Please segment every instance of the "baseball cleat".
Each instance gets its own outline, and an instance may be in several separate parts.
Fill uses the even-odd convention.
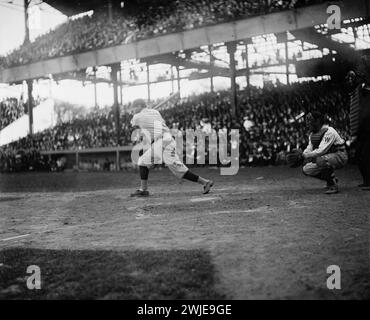
[[[204,185],[203,190],[204,188],[203,194],[208,194],[211,188],[214,184],[215,183],[211,180],[210,180]]]
[[[136,190],[133,194],[132,192],[131,197],[145,197],[149,196],[149,192],[146,190],[141,190],[140,189]]]
[[[328,186],[327,192],[326,190],[325,194],[335,194],[339,192],[339,190],[338,185],[333,185],[329,187]]]
[[[327,182],[326,187],[324,189],[328,191],[329,190],[334,186],[338,186],[338,182],[339,182],[338,178],[335,177],[332,181],[332,183]]]

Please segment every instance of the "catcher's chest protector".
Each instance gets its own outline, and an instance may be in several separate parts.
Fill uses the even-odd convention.
[[[328,129],[329,128],[322,128],[316,133],[311,133],[311,142],[313,146],[313,149],[317,149],[319,146],[324,136]]]

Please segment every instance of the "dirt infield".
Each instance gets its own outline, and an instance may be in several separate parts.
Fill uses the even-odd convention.
[[[279,167],[241,169],[237,176],[220,176],[218,170],[202,168],[193,171],[213,178],[216,183],[211,193],[205,196],[201,194],[199,186],[187,182],[179,183],[166,169],[150,173],[151,196],[146,199],[133,199],[128,196],[137,185],[138,177],[135,172],[115,173],[35,173],[0,175],[0,298],[47,298],[104,299],[183,298],[210,299],[214,298],[247,299],[276,298],[329,299],[370,298],[369,220],[370,193],[358,190],[359,175],[354,167],[349,167],[339,172],[341,193],[329,196],[322,194],[324,183],[303,176],[299,170]],[[42,290],[27,290],[25,282],[26,269],[32,263],[41,267]],[[326,284],[328,265],[338,265],[341,270],[341,290],[328,290]]]

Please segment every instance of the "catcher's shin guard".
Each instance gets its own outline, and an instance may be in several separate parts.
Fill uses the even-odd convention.
[[[328,168],[325,168],[317,175],[315,177],[321,180],[323,180],[327,182],[328,186],[333,185],[335,184],[335,180],[334,169],[330,167],[326,167]]]

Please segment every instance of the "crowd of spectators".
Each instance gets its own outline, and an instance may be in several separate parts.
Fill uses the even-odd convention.
[[[169,128],[184,131],[188,129],[195,129],[207,130],[211,128],[217,131],[222,130],[229,132],[233,129],[239,129],[240,135],[239,148],[241,165],[275,165],[284,162],[286,153],[294,149],[304,149],[308,142],[308,129],[303,115],[310,111],[317,110],[328,115],[328,123],[335,127],[345,139],[349,140],[348,117],[348,97],[340,84],[336,84],[330,81],[321,81],[285,86],[258,88],[252,88],[248,90],[238,90],[237,97],[239,113],[235,118],[231,112],[230,91],[222,91],[193,96],[180,100],[174,107],[166,109],[161,112]],[[19,150],[36,150],[40,151],[110,147],[117,146],[117,133],[113,111],[106,110],[94,110],[86,118],[73,120],[59,125],[30,137],[25,138],[4,148],[3,153],[13,154]],[[131,114],[122,112],[128,110],[126,105],[121,111],[120,124],[121,141],[120,145],[132,145],[131,137],[132,129],[130,125]]]
[[[38,149],[32,147],[28,148],[24,144],[24,142],[20,143],[18,142],[13,144],[2,150],[0,149],[0,173],[7,172],[37,171],[53,171],[57,166],[56,162],[46,156],[41,155]]]
[[[6,98],[2,100],[0,100],[0,130],[1,130],[17,119],[24,115],[25,111],[26,113],[27,107],[25,103],[24,104],[22,99],[12,98]]]
[[[296,7],[324,1],[322,0],[210,0],[162,0],[153,2],[144,2],[136,4],[134,8],[114,8],[110,15],[106,6],[96,10],[92,15],[86,15],[79,18],[71,19],[45,34],[40,36],[31,43],[26,43],[6,56],[0,56],[0,68],[6,68],[70,54],[117,45],[168,33],[181,31],[242,18],[248,16],[262,14]]]
[[[39,133],[34,134],[32,139],[27,137],[20,140],[19,144],[24,149],[35,148],[42,151],[68,150],[72,149],[77,150],[115,146],[117,145],[117,135],[116,124],[113,111],[101,110],[95,110],[90,113],[84,118],[78,118],[67,122],[61,123],[54,127]],[[124,113],[120,116],[120,131],[123,144],[125,144],[130,140],[129,115]]]
[[[12,97],[5,98],[0,101],[0,131],[7,126],[27,113],[27,107],[28,109],[27,101],[24,101],[22,94],[20,98]],[[37,96],[33,101],[33,106],[38,106],[44,99]]]
[[[189,128],[204,127],[208,124],[217,131],[236,129],[240,129],[240,161],[242,165],[261,165],[276,164],[284,162],[286,153],[292,150],[305,148],[308,142],[308,134],[303,115],[311,111],[316,110],[327,114],[328,122],[336,128],[345,139],[349,139],[348,119],[348,97],[341,85],[330,82],[309,82],[311,83],[295,84],[289,86],[267,87],[261,89],[253,88],[248,91],[243,90],[238,92],[238,103],[240,112],[236,119],[231,114],[230,92],[226,91],[214,93],[209,93],[188,98],[174,108],[163,113],[164,117],[170,126],[184,130]]]

